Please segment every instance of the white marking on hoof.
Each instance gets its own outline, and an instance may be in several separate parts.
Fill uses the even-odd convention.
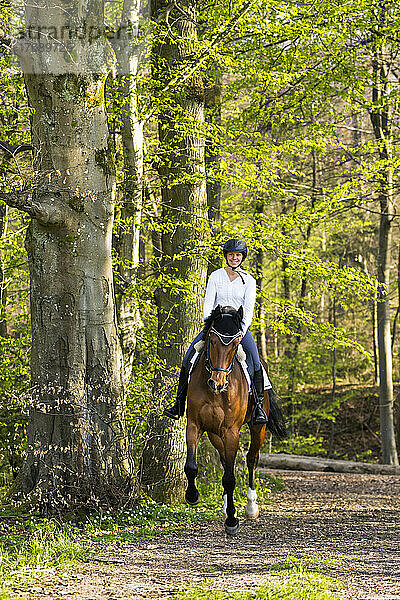
[[[252,490],[251,488],[248,488],[247,497],[248,502],[247,503],[245,511],[246,517],[249,519],[257,519],[259,515],[259,508],[256,502],[257,498],[257,495],[256,490]]]
[[[232,526],[227,526],[225,523],[225,531],[227,535],[233,536],[237,534],[239,530],[239,520],[236,525]]]

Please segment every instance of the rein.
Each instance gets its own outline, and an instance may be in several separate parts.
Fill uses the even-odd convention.
[[[226,369],[222,368],[218,368],[213,366],[210,358],[210,345],[211,341],[210,337],[210,333],[214,333],[218,338],[223,345],[226,346],[230,345],[237,337],[242,336],[240,331],[233,335],[226,335],[222,334],[216,330],[212,326],[211,328],[208,337],[205,355],[205,366],[208,372],[225,372],[228,376],[233,370],[235,361],[239,346],[236,347],[234,355],[229,365]]]

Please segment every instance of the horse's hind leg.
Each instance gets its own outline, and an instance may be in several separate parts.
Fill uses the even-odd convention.
[[[201,436],[201,432],[195,423],[188,421],[186,433],[187,451],[187,456],[184,471],[188,480],[188,484],[185,495],[185,498],[188,504],[195,505],[200,502],[200,495],[196,487],[195,482],[198,473],[198,469],[196,457],[198,444]]]
[[[256,519],[259,514],[259,508],[257,504],[257,495],[255,487],[255,472],[259,458],[259,452],[265,438],[266,425],[261,426],[250,426],[251,436],[251,442],[249,450],[246,457],[249,479],[249,486],[247,494],[247,503],[245,511],[247,518],[252,519]]]

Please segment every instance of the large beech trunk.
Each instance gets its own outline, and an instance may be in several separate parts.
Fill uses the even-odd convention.
[[[201,326],[201,306],[205,285],[207,262],[201,247],[201,240],[207,220],[207,209],[204,158],[204,141],[195,129],[204,122],[204,97],[201,79],[195,75],[176,91],[173,98],[160,116],[159,123],[160,155],[160,174],[162,181],[162,222],[164,226],[162,245],[161,284],[157,294],[158,316],[158,355],[160,367],[155,378],[154,395],[158,410],[173,399],[177,371],[180,367],[184,353]],[[168,427],[172,422],[158,416],[159,412],[149,420],[149,437],[143,461],[143,481],[153,498],[166,502],[181,500],[183,489],[184,433],[184,420],[173,427]],[[170,73],[183,66],[190,57],[197,39],[194,4],[186,2],[183,8],[169,13],[170,22],[174,23],[173,36],[166,32],[162,42],[156,49],[156,60],[155,73],[161,84],[166,81]],[[154,2],[153,14],[158,15],[160,23],[168,3]]]
[[[80,503],[117,502],[127,479],[127,458],[121,373],[121,353],[116,327],[111,252],[114,199],[114,166],[108,143],[108,133],[104,102],[104,85],[110,62],[110,49],[105,38],[95,39],[96,48],[91,48],[90,40],[76,41],[73,49],[74,65],[63,63],[63,54],[50,49],[33,47],[29,53],[23,46],[20,53],[32,116],[32,141],[36,151],[35,168],[40,177],[31,201],[22,196],[12,196],[8,202],[29,213],[32,218],[27,238],[31,283],[32,341],[31,377],[32,383],[32,403],[29,420],[27,456],[17,483],[18,491],[25,494],[32,492],[44,510],[52,510]],[[102,3],[98,0],[87,7],[84,1],[79,7],[71,1],[38,7],[26,7],[26,26],[48,23],[49,14],[59,29],[80,16],[80,23],[102,28]]]
[[[124,158],[124,175],[123,198],[121,213],[121,226],[119,232],[119,241],[117,249],[119,257],[119,273],[120,283],[117,295],[117,303],[120,337],[124,360],[124,374],[126,382],[131,378],[136,340],[136,334],[142,323],[135,289],[137,273],[139,265],[139,251],[140,233],[143,199],[143,124],[138,113],[137,81],[140,45],[131,43],[128,33],[133,32],[137,42],[141,0],[124,0],[121,22],[122,35],[114,43],[120,87],[121,134]]]

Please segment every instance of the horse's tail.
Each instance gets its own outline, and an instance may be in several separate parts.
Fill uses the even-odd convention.
[[[280,440],[286,439],[288,435],[284,418],[282,411],[278,403],[277,398],[277,393],[273,387],[269,390],[270,408],[268,420],[267,427],[271,432],[274,436]]]

